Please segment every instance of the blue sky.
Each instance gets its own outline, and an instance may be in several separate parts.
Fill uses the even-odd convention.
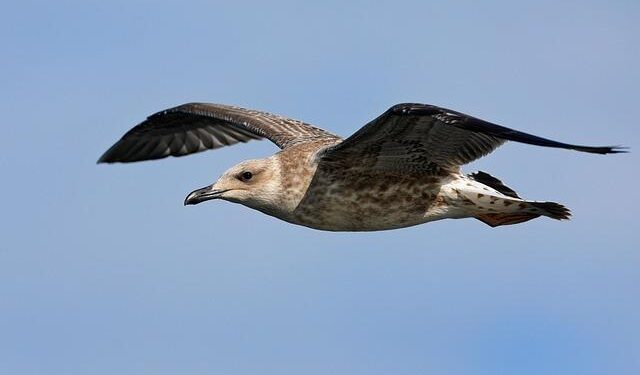
[[[521,225],[492,229],[475,220],[448,220],[396,231],[372,233],[330,233],[294,226],[226,201],[183,208],[185,194],[214,181],[228,167],[244,159],[266,156],[277,150],[269,142],[255,142],[187,157],[126,165],[95,165],[98,156],[132,126],[156,111],[192,100],[242,105],[299,118],[346,136],[395,103],[410,101],[441,105],[539,135],[582,144],[623,144],[638,148],[640,3],[633,1],[437,2],[306,2],[28,1],[4,3],[0,35],[3,54],[0,67],[3,152],[0,156],[2,203],[0,257],[0,374],[22,375],[95,374],[402,374],[636,374],[640,372],[640,264],[637,186],[638,153],[603,156],[509,144],[464,169],[488,171],[529,199],[562,201],[576,215],[570,223],[541,219]]]

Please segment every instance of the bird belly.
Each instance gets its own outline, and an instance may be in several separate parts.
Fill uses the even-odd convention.
[[[350,179],[346,179],[325,184],[321,183],[311,186],[291,216],[284,220],[321,230],[338,231],[372,231],[393,229],[411,226],[447,217],[446,202],[440,198],[440,182],[433,179],[411,178],[369,178],[359,182]]]

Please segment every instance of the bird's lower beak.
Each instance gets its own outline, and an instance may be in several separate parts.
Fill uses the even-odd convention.
[[[192,192],[185,198],[184,205],[193,205],[209,200],[220,198],[222,194],[227,190],[214,189],[212,185],[196,190]]]

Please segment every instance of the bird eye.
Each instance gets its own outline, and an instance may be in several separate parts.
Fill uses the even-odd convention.
[[[241,174],[241,179],[245,181],[246,181],[250,180],[253,176],[252,172],[246,171]]]

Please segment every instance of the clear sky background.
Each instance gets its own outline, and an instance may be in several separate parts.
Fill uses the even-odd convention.
[[[640,2],[624,1],[439,2],[397,1],[248,2],[88,1],[9,1],[2,3],[0,79],[2,203],[0,254],[0,375],[275,374],[279,375],[382,374],[606,374],[631,375],[640,373],[640,260],[638,122],[640,75]],[[186,157],[126,165],[95,165],[97,158],[127,130],[152,113],[191,100],[241,105],[299,118],[347,136],[393,104],[406,101],[438,104],[518,129],[561,140],[594,145],[623,144],[635,148],[631,154],[603,156],[509,144],[464,170],[487,170],[528,199],[561,201],[574,211],[570,223],[540,219],[521,225],[492,229],[475,220],[448,220],[396,231],[369,233],[329,233],[291,225],[238,205],[218,201],[187,208],[181,203],[188,192],[213,182],[224,170],[241,160],[269,155],[278,149],[269,142],[256,142]]]

